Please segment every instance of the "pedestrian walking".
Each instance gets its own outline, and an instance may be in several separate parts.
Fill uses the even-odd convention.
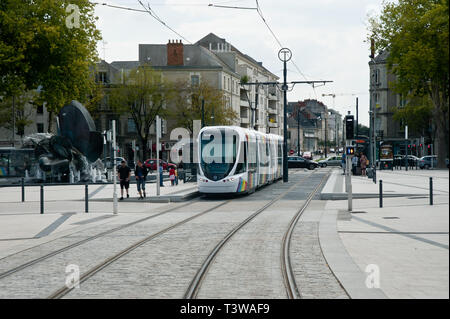
[[[146,178],[148,174],[148,170],[147,169],[140,160],[137,160],[137,165],[135,169],[135,176],[137,184],[137,189],[140,196],[139,200],[143,200],[146,196],[145,188],[145,184]]]
[[[357,171],[357,168],[359,160],[358,156],[355,154],[352,158],[352,171],[353,175],[356,175]]]
[[[170,168],[169,173],[169,178],[171,182],[171,186],[174,186],[175,184],[175,170],[172,166],[172,168]]]
[[[344,152],[341,159],[341,166],[343,170],[343,174],[341,175],[345,175],[346,171],[346,156],[345,152]]]
[[[175,184],[178,185],[178,170],[179,169],[175,168]]]
[[[129,183],[131,175],[131,169],[127,166],[125,161],[123,159],[120,166],[117,170],[119,176],[121,192],[121,196],[120,200],[123,200],[124,188],[125,188],[127,196],[128,199],[129,197]]]
[[[164,187],[163,180],[163,168],[161,164],[159,167],[160,183],[160,187]]]
[[[360,162],[361,168],[361,172],[362,176],[366,176],[366,168],[369,163],[368,159],[367,158],[364,154],[363,152],[361,155]]]

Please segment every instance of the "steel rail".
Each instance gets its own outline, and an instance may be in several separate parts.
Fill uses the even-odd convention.
[[[146,243],[166,233],[171,230],[184,224],[190,221],[206,214],[232,201],[228,200],[188,218],[185,219],[162,230],[158,232],[148,236],[141,240],[126,248],[95,266],[80,276],[78,284],[80,284],[114,262]],[[57,299],[61,298],[70,292],[74,288],[65,286],[54,292],[54,293],[47,297],[47,299]]]
[[[116,227],[95,235],[56,250],[45,255],[22,264],[0,274],[0,280],[11,275],[29,267],[45,260],[54,256],[81,245],[104,236],[115,232],[135,225],[146,221],[185,207],[199,201],[198,199],[192,201],[187,205],[184,206],[172,207],[168,209],[154,215],[139,219],[139,220]],[[42,244],[30,248],[23,251],[34,249],[44,244]],[[69,234],[69,235],[57,238],[56,240],[70,236],[74,234],[74,233]],[[1,259],[4,260],[14,255],[10,255]],[[15,255],[19,253],[13,254]]]
[[[317,192],[328,178],[330,174],[329,173],[324,176],[320,182],[311,193],[292,219],[284,236],[283,236],[281,252],[281,266],[283,279],[285,286],[288,298],[291,299],[301,299],[301,294],[298,288],[293,271],[290,258],[290,245],[293,232],[300,218]]]
[[[282,198],[294,188],[307,180],[305,179],[296,183],[274,199],[256,211],[228,233],[215,247],[210,253],[207,257],[191,282],[186,292],[185,291],[184,299],[195,299],[197,296],[200,289],[201,285],[209,270],[210,266],[223,246],[227,243],[232,236],[241,229],[252,220],[264,211]],[[308,178],[317,171],[315,171],[307,176]]]

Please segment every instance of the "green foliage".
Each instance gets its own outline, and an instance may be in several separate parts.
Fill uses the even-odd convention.
[[[68,1],[56,0],[2,0],[0,7],[0,73],[3,77],[0,81],[0,95],[10,96],[17,93],[16,88],[24,84],[27,91],[36,89],[40,86],[42,90],[37,99],[37,103],[47,102],[46,107],[51,115],[56,113],[67,103],[74,99],[86,102],[94,89],[94,82],[90,75],[89,66],[93,64],[96,59],[96,42],[101,39],[100,34],[95,25],[94,4],[86,0],[72,0]],[[75,11],[67,10],[70,3],[79,7],[79,27],[69,24],[74,21],[69,19]],[[51,116],[50,115],[49,126],[51,130]]]
[[[359,123],[358,124],[358,135],[367,136],[369,136],[369,127],[363,125]],[[355,132],[356,134],[356,131]]]
[[[395,112],[393,118],[397,121],[403,123],[407,123],[409,129],[411,133],[416,133],[416,135],[426,135],[423,133],[428,133],[430,126],[430,122],[432,118],[433,106],[429,96],[423,97],[417,97],[411,100],[405,107],[395,108],[394,110]]]
[[[187,129],[191,132],[193,132],[193,120],[201,120],[202,116],[202,96],[204,100],[204,110],[205,126],[212,125],[231,125],[239,119],[239,115],[230,107],[226,106],[222,91],[212,87],[205,83],[201,83],[197,86],[192,86],[187,82],[179,82],[174,85],[177,93],[174,99],[174,107],[171,113],[176,119],[176,125]],[[214,121],[212,118],[214,113]]]
[[[449,0],[399,0],[394,2],[385,2],[380,16],[370,18],[369,37],[374,39],[377,51],[388,50],[389,56],[387,61],[390,71],[396,76],[396,80],[393,84],[394,89],[411,100],[417,97],[429,96],[433,105],[433,122],[437,129],[438,148],[438,166],[445,167],[445,158],[448,154],[448,138],[449,128],[448,121],[449,99]],[[418,110],[413,110],[413,105],[405,111],[400,113],[397,118],[408,118],[414,124],[421,121],[404,113],[408,111],[419,116],[428,112],[419,103]]]

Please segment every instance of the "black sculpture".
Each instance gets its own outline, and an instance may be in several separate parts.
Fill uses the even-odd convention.
[[[70,181],[70,175],[78,171],[80,176],[79,181],[87,181],[92,178],[88,161],[94,162],[101,157],[103,149],[103,138],[101,133],[95,131],[95,125],[89,113],[82,104],[76,101],[72,101],[71,103],[63,107],[58,116],[59,123],[58,128],[58,135],[42,134],[34,134],[24,139],[24,146],[33,146],[35,150],[35,156],[38,160],[39,168],[44,172],[50,172],[61,177],[61,181]]]

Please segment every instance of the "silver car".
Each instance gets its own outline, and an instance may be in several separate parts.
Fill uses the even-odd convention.
[[[321,167],[334,166],[340,166],[341,164],[342,157],[340,156],[334,156],[329,158],[318,162],[318,163]]]

